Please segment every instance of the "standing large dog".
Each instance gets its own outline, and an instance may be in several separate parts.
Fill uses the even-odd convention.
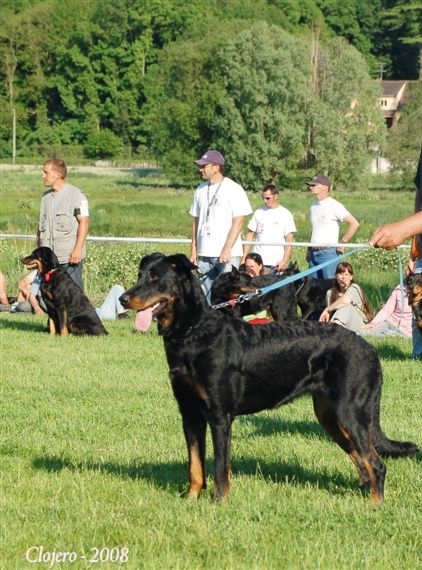
[[[231,430],[235,416],[252,413],[285,404],[302,395],[311,394],[316,416],[322,427],[349,456],[357,469],[361,485],[369,487],[373,503],[378,503],[383,499],[386,468],[379,454],[396,457],[413,455],[419,450],[415,443],[391,441],[382,431],[379,421],[382,373],[376,350],[362,338],[338,325],[301,321],[283,324],[273,323],[259,327],[251,326],[242,320],[209,307],[193,272],[196,267],[182,254],[167,256],[158,253],[144,257],[140,264],[137,284],[119,298],[124,306],[140,311],[155,305],[154,316],[158,323],[158,331],[163,337],[173,391],[180,409],[189,457],[189,497],[197,498],[206,485],[205,462],[206,428],[210,426],[214,448],[215,500],[227,498],[229,489]]]

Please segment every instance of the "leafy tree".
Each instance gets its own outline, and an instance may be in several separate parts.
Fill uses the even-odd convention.
[[[144,124],[149,133],[148,145],[152,153],[162,166],[173,183],[181,180],[191,184],[195,179],[193,163],[197,155],[213,145],[213,128],[217,104],[223,95],[223,87],[215,69],[216,49],[207,38],[197,41],[188,41],[174,43],[163,50],[156,65],[151,67],[145,79],[145,91],[147,100],[144,109]],[[219,41],[225,35],[220,30]]]
[[[270,179],[285,184],[302,168],[328,172],[338,182],[354,180],[356,184],[369,163],[371,154],[382,144],[384,131],[382,116],[377,107],[377,87],[370,79],[363,59],[356,50],[342,41],[334,41],[314,46],[315,59],[312,67],[309,40],[295,38],[275,26],[259,23],[231,38],[226,38],[223,46],[201,45],[201,58],[194,44],[184,44],[184,60],[174,46],[149,78],[154,81],[153,96],[148,104],[148,120],[153,148],[168,175],[184,176],[187,167],[192,171],[191,159],[211,146],[216,146],[228,157],[230,173],[247,188],[256,190]]]
[[[422,3],[418,0],[384,0],[384,9],[381,13],[381,29],[383,34],[382,45],[390,56],[391,73],[390,77],[397,79],[420,79],[422,71]]]
[[[92,132],[88,137],[84,147],[84,153],[88,158],[101,159],[112,159],[119,156],[121,154],[122,146],[122,140],[110,130],[106,129],[101,130]]]
[[[328,41],[317,48],[316,81],[313,89],[315,96],[311,99],[308,113],[309,131],[308,164],[313,164],[314,170],[328,172],[333,179],[345,185],[358,185],[368,167],[371,158],[383,148],[386,132],[384,122],[378,106],[379,87],[377,83],[370,79],[367,67],[361,55],[341,38]]]
[[[217,65],[224,87],[225,93],[218,105],[218,112],[214,121],[216,145],[229,157],[231,171],[236,179],[242,182],[246,188],[257,190],[268,180],[286,179],[290,171],[295,170],[306,152],[305,142],[306,120],[305,109],[309,95],[310,62],[307,42],[293,37],[279,28],[260,23],[240,33],[220,51]]]

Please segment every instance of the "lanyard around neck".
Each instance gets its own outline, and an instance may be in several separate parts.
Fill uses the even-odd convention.
[[[207,192],[207,206],[206,219],[207,223],[209,219],[209,215],[211,207],[215,204],[217,195],[221,187],[224,180],[224,177],[223,177],[216,190],[210,202],[209,195],[211,183],[209,182],[208,181]]]

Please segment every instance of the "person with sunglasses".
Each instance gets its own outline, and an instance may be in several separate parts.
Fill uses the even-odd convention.
[[[293,242],[296,228],[293,216],[289,210],[279,204],[279,191],[276,185],[270,183],[264,186],[262,192],[262,198],[265,204],[253,213],[252,217],[248,224],[248,231],[245,237],[245,241],[251,241],[256,238],[256,243],[253,248],[253,252],[260,254],[263,260],[265,268],[277,272],[282,272],[288,266],[292,251],[292,247],[288,245],[277,245],[281,242]],[[250,249],[250,244],[243,244],[243,262],[245,262],[246,257]],[[272,245],[263,245],[266,243]]]

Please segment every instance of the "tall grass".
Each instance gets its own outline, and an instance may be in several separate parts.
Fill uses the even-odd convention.
[[[387,461],[386,502],[377,509],[359,491],[356,472],[344,453],[322,432],[314,418],[310,401],[305,398],[281,409],[236,419],[233,431],[233,469],[232,488],[228,504],[213,505],[212,444],[208,437],[208,488],[197,503],[186,500],[187,456],[179,413],[170,389],[161,338],[153,327],[146,335],[134,332],[132,320],[106,323],[110,335],[105,338],[52,338],[44,332],[45,317],[0,313],[1,382],[0,445],[1,468],[0,567],[8,570],[52,567],[77,570],[98,567],[106,569],[280,569],[419,569],[422,561],[422,457]],[[98,204],[103,204],[104,218],[114,217],[117,210],[128,215],[115,226],[118,235],[145,235],[143,222],[153,203],[157,234],[189,237],[190,221],[187,213],[192,191],[176,191],[136,178],[75,175],[72,181],[88,191],[94,221]],[[385,377],[381,412],[382,424],[389,437],[421,442],[422,427],[421,374],[420,363],[409,359],[411,341],[406,339],[372,340],[381,358]],[[90,242],[85,274],[88,295],[98,302],[113,281],[133,285],[140,256],[155,250],[188,252],[187,246],[164,244],[99,244]],[[34,233],[40,190],[38,176],[21,173],[3,175],[1,224],[11,232]],[[351,260],[364,287],[370,292],[373,302],[385,297],[398,279],[398,254],[364,250]],[[353,214],[373,220],[362,228],[362,241],[378,223],[395,218],[405,207],[396,202],[400,195],[386,195],[376,216],[371,213],[372,197],[350,203]],[[24,240],[1,240],[0,267],[6,268],[10,283],[22,275],[19,258],[33,247]],[[300,192],[282,194],[282,203],[289,202],[299,225],[298,240],[307,239],[306,212],[310,198]],[[77,559],[63,563],[28,562],[24,555],[32,546],[50,553],[72,553]],[[24,197],[32,204],[20,219],[17,206]],[[93,222],[92,235],[101,235],[103,225]],[[105,561],[89,561],[97,550]],[[178,216],[169,216],[164,208],[178,209]],[[299,249],[296,254],[304,267],[304,252]],[[256,207],[260,197],[251,196]],[[342,201],[356,200],[347,194]]]

